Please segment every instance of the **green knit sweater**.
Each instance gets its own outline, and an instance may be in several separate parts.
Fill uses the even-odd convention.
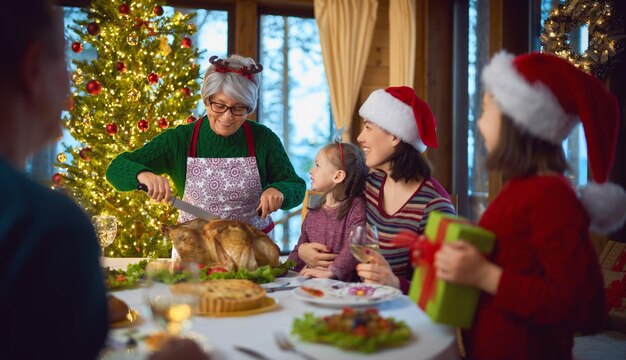
[[[135,190],[138,184],[137,175],[143,171],[149,171],[159,175],[168,174],[173,181],[178,194],[183,194],[186,180],[187,156],[195,123],[190,123],[165,131],[137,150],[120,154],[112,161],[107,170],[106,175],[107,180],[118,190],[125,191]],[[306,187],[304,180],[298,177],[278,137],[267,127],[249,120],[254,139],[257,164],[263,189],[274,187],[282,193],[284,197],[281,209],[288,210],[302,203]],[[247,157],[248,153],[244,132],[242,127],[231,136],[223,137],[217,134],[211,129],[206,117],[201,120],[202,124],[197,144],[197,156],[201,158],[216,158]]]

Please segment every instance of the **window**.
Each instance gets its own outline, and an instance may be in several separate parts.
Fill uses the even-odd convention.
[[[582,125],[578,124],[562,144],[570,169],[566,174],[574,186],[579,186],[586,185],[588,177],[587,152],[586,142]],[[580,53],[586,51],[588,44],[588,26],[582,26],[569,34],[569,38],[571,47]],[[541,0],[540,14],[536,14],[540,19],[541,28],[543,28],[543,24],[548,17],[551,9],[559,4],[559,0]],[[533,42],[534,50],[539,50],[539,34],[535,34],[536,41]]]
[[[258,116],[259,121],[272,129],[280,138],[298,175],[310,185],[308,172],[319,149],[331,140],[334,130],[330,107],[330,97],[323,66],[317,26],[314,19],[291,16],[261,15],[260,22],[260,62],[265,67],[262,73],[260,101]],[[301,220],[299,208],[288,211],[279,211],[273,216],[276,223],[274,239],[286,253],[297,243],[300,232]]]
[[[487,154],[480,134],[477,127],[477,121],[480,116],[483,91],[481,81],[482,68],[489,62],[489,0],[470,0],[468,5],[467,18],[467,87],[466,98],[459,102],[467,101],[467,184],[465,188],[463,174],[459,175],[460,180],[455,180],[455,185],[459,190],[467,188],[467,209],[463,204],[463,193],[459,197],[460,202],[459,209],[460,215],[466,216],[475,222],[479,219],[488,204],[489,190],[489,173],[485,166],[485,162]],[[587,184],[587,156],[585,139],[583,130],[579,124],[563,143],[563,148],[571,169],[566,174],[575,186]],[[539,35],[544,22],[547,18],[552,7],[558,5],[559,0],[537,0],[537,6],[531,14],[531,28],[533,32],[531,36],[533,50],[539,51]],[[587,48],[588,29],[583,26],[569,36],[573,48],[582,53]],[[464,114],[460,114],[457,121],[465,121]],[[460,149],[454,156],[465,156]],[[457,68],[465,70],[465,64],[459,64]],[[457,129],[465,131],[462,127],[455,125]],[[465,86],[464,82],[459,82],[460,86]],[[465,26],[463,22],[459,22],[460,26]]]
[[[470,0],[468,10],[468,39],[467,90],[467,118],[468,122],[467,137],[468,144],[467,148],[468,178],[467,193],[469,208],[466,214],[461,214],[475,221],[479,219],[488,204],[489,189],[488,184],[489,173],[485,166],[485,162],[487,154],[482,138],[478,130],[477,121],[480,116],[483,90],[480,78],[483,67],[488,63],[489,13],[489,2],[485,0]]]

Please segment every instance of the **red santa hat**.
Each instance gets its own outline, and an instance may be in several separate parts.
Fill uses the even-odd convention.
[[[598,79],[578,69],[567,61],[556,56],[542,53],[525,54],[515,57],[507,52],[500,52],[494,56],[490,63],[483,70],[482,79],[487,91],[493,95],[502,113],[508,115],[518,127],[539,138],[554,144],[561,144],[578,122],[582,122],[587,142],[587,151],[593,182],[580,190],[581,200],[590,216],[592,230],[599,233],[607,233],[620,227],[626,219],[626,194],[621,187],[607,181],[614,161],[619,124],[619,110],[617,101]]]
[[[417,96],[413,89],[405,86],[374,90],[359,110],[359,115],[411,145],[421,152],[425,151],[427,147],[437,147],[436,128],[436,120],[428,104]]]

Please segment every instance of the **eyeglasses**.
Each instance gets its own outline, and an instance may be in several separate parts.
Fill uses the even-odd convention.
[[[216,113],[225,113],[229,110],[233,115],[238,116],[242,116],[246,115],[249,111],[249,108],[245,106],[235,106],[231,107],[221,103],[209,101],[209,105],[212,111]]]

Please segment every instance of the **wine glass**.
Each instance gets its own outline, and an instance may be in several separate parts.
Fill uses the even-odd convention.
[[[191,316],[196,313],[200,294],[198,274],[199,270],[196,263],[189,262],[155,261],[147,264],[145,273],[146,281],[144,288],[145,299],[150,308],[154,321],[171,336],[179,336],[191,327]],[[169,284],[174,283],[185,283],[183,291],[172,292]]]
[[[349,237],[351,251],[355,258],[361,262],[366,263],[370,261],[373,258],[372,251],[378,251],[379,246],[377,229],[375,226],[365,225],[354,225],[350,228],[348,237]],[[370,249],[370,254],[366,253],[366,249]]]
[[[104,256],[104,249],[111,244],[114,240],[116,235],[117,229],[117,220],[115,216],[109,215],[97,215],[92,217],[92,222],[98,238],[99,244],[101,248],[102,253]]]

